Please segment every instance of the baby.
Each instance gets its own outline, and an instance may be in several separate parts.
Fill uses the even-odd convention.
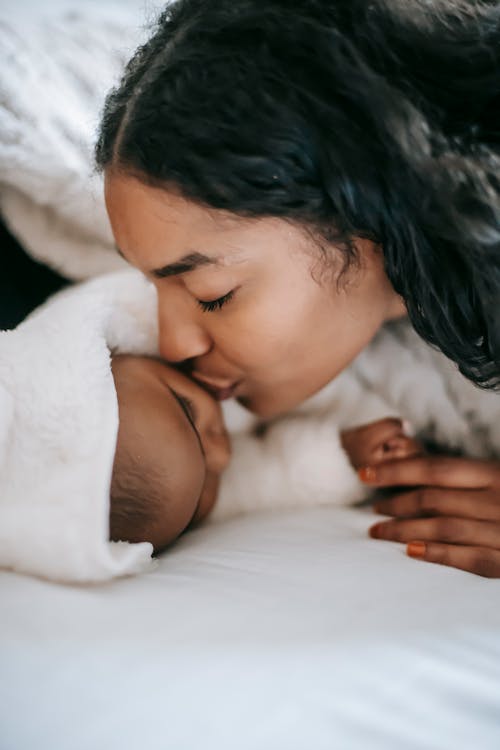
[[[209,516],[223,518],[251,509],[351,502],[365,497],[367,492],[354,471],[364,465],[418,454],[422,447],[404,432],[401,420],[394,418],[380,419],[370,424],[338,430],[343,418],[338,409],[326,411],[320,416],[307,411],[281,418],[267,425],[259,425],[253,420],[252,428],[233,434],[234,455],[230,464],[230,443],[220,404],[197,384],[175,369],[154,358],[119,356],[113,359],[112,368],[118,399],[120,421],[111,487],[110,540],[135,542],[150,541],[158,553],[182,533]],[[384,409],[375,396],[356,394],[357,414]]]
[[[220,476],[230,459],[230,444],[219,404],[202,388],[178,371],[153,358],[118,356],[111,361],[119,408],[119,427],[111,487],[110,540],[135,542],[150,541],[156,551],[165,547],[187,528],[204,518],[211,510],[216,500]]]

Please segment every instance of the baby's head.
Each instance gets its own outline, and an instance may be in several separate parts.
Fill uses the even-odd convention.
[[[219,404],[194,382],[176,370],[155,359],[123,356],[113,358],[112,368],[119,405],[119,427],[110,494],[110,539],[134,542],[150,541],[158,552],[180,535],[186,528],[203,519],[210,511],[216,500],[219,478],[229,459],[230,447]]]

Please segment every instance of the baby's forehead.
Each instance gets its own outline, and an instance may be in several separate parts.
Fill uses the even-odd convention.
[[[150,389],[137,425],[139,439],[148,451],[150,456],[150,467],[155,473],[166,476],[172,489],[183,491],[183,487],[191,485],[192,472],[205,474],[206,468],[205,456],[201,446],[200,438],[193,420],[181,396],[163,382],[156,382],[154,388]]]
[[[138,442],[150,443],[151,448],[160,451],[167,445],[171,445],[174,454],[185,445],[191,449],[200,452],[199,436],[185,399],[178,389],[187,378],[158,360],[142,358],[127,361],[128,370],[125,378],[118,378],[116,384],[122,410],[126,409],[134,413],[132,417],[136,428]],[[189,384],[191,392],[193,384]]]

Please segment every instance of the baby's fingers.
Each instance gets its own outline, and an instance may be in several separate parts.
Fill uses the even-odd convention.
[[[407,554],[414,558],[443,565],[454,567],[471,573],[490,578],[500,578],[500,551],[494,549],[427,542],[412,541],[407,546]]]
[[[429,487],[423,487],[378,501],[373,505],[375,512],[389,516],[398,517],[417,517],[437,515],[476,519],[483,520],[500,521],[500,495],[499,491],[479,490],[466,490]]]

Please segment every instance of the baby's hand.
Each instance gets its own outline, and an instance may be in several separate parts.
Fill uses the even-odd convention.
[[[419,442],[405,434],[403,422],[397,418],[387,418],[341,432],[341,441],[344,449],[347,453],[355,470],[368,465],[373,465],[400,458],[407,458],[424,454],[423,446]]]

